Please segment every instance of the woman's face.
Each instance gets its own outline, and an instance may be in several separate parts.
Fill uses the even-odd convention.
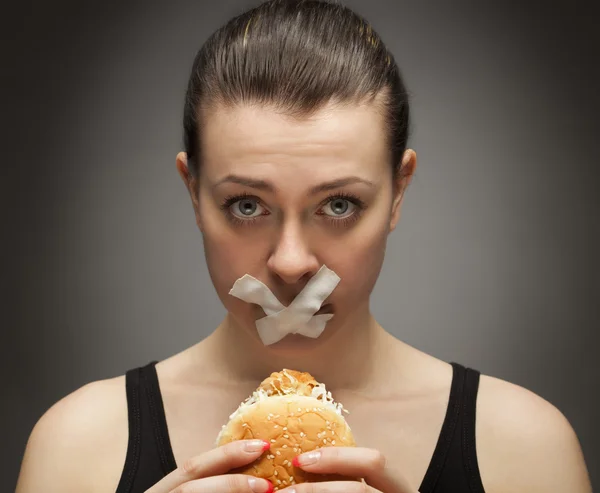
[[[248,304],[228,294],[235,281],[246,273],[264,282],[286,307],[323,264],[337,273],[341,281],[325,303],[334,316],[324,331],[329,333],[368,309],[369,297],[381,269],[388,235],[398,220],[402,195],[414,168],[416,159],[413,150],[404,154],[405,178],[394,183],[385,142],[382,116],[372,106],[355,106],[344,107],[329,106],[308,119],[294,120],[263,106],[220,108],[204,115],[201,138],[203,155],[198,180],[193,180],[185,171],[185,154],[178,155],[178,166],[192,193],[198,226],[202,231],[207,265],[217,293],[237,326],[256,334],[255,321],[265,315],[260,306]]]

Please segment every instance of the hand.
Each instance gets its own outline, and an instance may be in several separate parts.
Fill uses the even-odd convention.
[[[150,488],[146,493],[265,493],[273,493],[274,487],[270,481],[263,479],[241,474],[226,474],[231,470],[248,464],[258,459],[270,447],[270,443],[260,440],[240,440],[222,446],[190,459],[177,469]]]
[[[307,483],[302,483],[282,489],[277,493],[419,493],[408,485],[406,480],[386,467],[385,457],[378,451],[373,449],[354,447],[324,447],[317,450],[303,454],[295,458],[293,465],[311,473],[338,474],[343,476],[364,478],[364,482],[350,481],[338,481]]]

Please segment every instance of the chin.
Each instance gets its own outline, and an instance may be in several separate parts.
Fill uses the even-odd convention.
[[[279,341],[268,346],[264,346],[258,335],[255,324],[257,320],[266,316],[262,308],[257,305],[252,305],[251,308],[244,313],[238,313],[238,317],[234,317],[237,321],[238,329],[245,332],[261,346],[274,353],[288,356],[301,355],[312,351],[326,344],[341,330],[345,320],[347,317],[341,314],[338,309],[330,303],[323,306],[317,313],[319,314],[334,313],[332,320],[328,321],[322,334],[316,338],[312,338],[297,334],[289,334]]]
[[[320,346],[328,339],[327,327],[320,337],[316,338],[311,338],[296,334],[292,334],[288,335],[276,343],[266,346],[271,351],[284,354],[301,354],[305,352],[308,352]]]
[[[286,336],[278,342],[265,347],[270,351],[291,356],[296,355],[300,355],[309,352],[326,344],[337,333],[339,326],[334,323],[336,317],[334,316],[327,324],[322,334],[316,338],[312,338],[297,334],[290,334]],[[255,337],[262,343],[258,337],[258,333],[254,330]]]

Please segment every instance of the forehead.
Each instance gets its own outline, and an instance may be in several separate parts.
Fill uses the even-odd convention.
[[[248,105],[233,107],[218,106],[203,116],[201,128],[202,164],[203,172],[214,178],[237,172],[282,173],[287,169],[298,175],[301,171],[314,176],[330,173],[349,172],[377,173],[389,166],[383,117],[374,104],[333,105],[329,104],[307,118],[293,118],[264,105]]]

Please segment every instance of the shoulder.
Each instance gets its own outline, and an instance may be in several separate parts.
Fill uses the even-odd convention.
[[[522,387],[494,377],[481,375],[477,403],[477,454],[481,476],[487,493],[504,493],[521,491],[550,493],[554,492],[591,493],[591,487],[579,441],[573,428],[561,411],[538,395]]]
[[[36,491],[54,492],[63,491],[97,491],[109,489],[115,490],[119,480],[126,453],[128,434],[127,407],[124,376],[93,382],[83,386],[54,404],[36,423],[29,437],[21,467],[16,493],[26,493]]]

